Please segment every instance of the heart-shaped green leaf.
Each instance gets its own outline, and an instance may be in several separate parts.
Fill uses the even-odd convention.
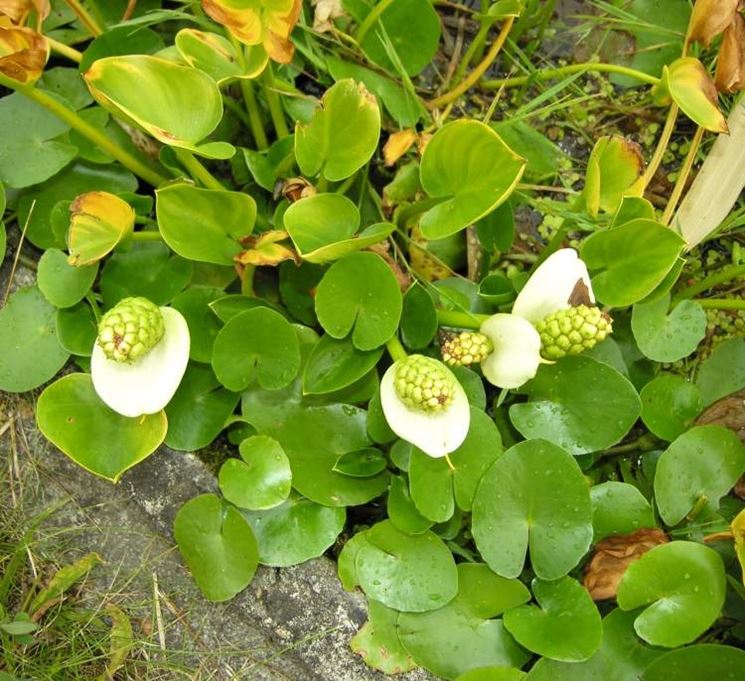
[[[255,377],[261,387],[272,390],[282,388],[293,380],[300,368],[300,353],[297,335],[289,322],[278,313],[266,307],[257,307],[232,317],[218,334],[215,340],[212,363],[216,376],[227,389],[238,392],[248,387]]]
[[[80,356],[90,357],[98,332],[97,322],[91,306],[85,301],[75,306],[57,311],[56,320],[56,332],[60,344],[68,353]]]
[[[643,681],[704,681],[715,679],[734,681],[742,677],[743,669],[745,669],[745,651],[731,646],[711,644],[698,644],[671,651],[655,660],[647,667],[639,678]]]
[[[688,429],[697,415],[702,411],[703,405],[701,395],[696,385],[680,375],[662,373],[645,385],[640,392],[641,404],[641,417],[647,427],[655,436],[668,441],[672,441]]]
[[[371,158],[377,147],[380,131],[380,112],[376,99],[362,86],[349,78],[338,82],[325,92],[320,109],[316,110],[311,121],[306,124],[298,123],[295,132],[295,155],[302,173],[307,176],[314,176],[320,173],[329,181],[339,181],[351,176]]]
[[[656,524],[652,507],[638,489],[631,484],[615,481],[609,481],[592,487],[590,491],[593,510],[593,524],[594,534],[593,541],[596,543],[607,536],[619,534],[629,534],[641,528],[654,528]]]
[[[398,620],[398,633],[401,643],[417,663],[439,677],[453,679],[471,670],[489,666],[520,667],[527,661],[528,655],[517,645],[500,620],[493,619],[505,611],[525,603],[530,597],[529,590],[518,580],[509,580],[494,574],[486,565],[465,563],[458,566],[458,594],[450,603],[439,609],[422,613],[402,613]]]
[[[188,368],[175,394],[165,409],[168,420],[168,433],[165,444],[174,449],[184,451],[195,451],[209,445],[223,429],[228,418],[233,412],[240,398],[239,394],[230,392],[222,387],[209,366],[192,364]]]
[[[49,302],[59,308],[66,308],[71,307],[80,302],[90,289],[98,273],[98,265],[74,266],[68,264],[67,256],[60,250],[52,248],[45,251],[38,263],[37,282],[39,288]]]
[[[289,461],[280,444],[275,440],[265,435],[258,435],[246,439],[238,446],[242,461],[231,457],[222,465],[219,475],[220,489],[227,500],[242,508],[253,510],[265,510],[273,508],[285,502],[291,491],[291,471]]]
[[[526,681],[608,681],[638,681],[643,670],[663,653],[661,649],[650,648],[637,637],[634,631],[635,612],[625,612],[617,607],[602,620],[603,634],[600,647],[592,657],[583,662],[561,662],[541,657],[530,672]]]
[[[512,405],[509,414],[513,424],[526,438],[544,438],[559,445],[575,455],[602,450],[621,440],[630,430],[640,413],[640,400],[632,384],[611,366],[582,355],[567,357],[552,365],[541,366],[535,378],[519,390],[528,395],[531,401]]]
[[[538,605],[523,605],[507,611],[504,616],[504,625],[520,644],[539,655],[555,660],[577,662],[589,659],[600,647],[602,635],[601,617],[591,597],[581,584],[567,576],[551,582],[534,579],[531,586]]]
[[[404,296],[400,328],[402,340],[409,349],[423,349],[432,341],[438,328],[437,312],[432,297],[422,285],[414,283]]]
[[[376,448],[370,447],[343,454],[337,461],[333,470],[342,474],[353,477],[366,478],[378,475],[387,468],[388,461],[384,454]]]
[[[235,257],[244,249],[239,240],[251,234],[256,218],[257,208],[253,198],[244,193],[212,189],[203,189],[187,184],[172,184],[156,191],[156,212],[159,229],[166,243],[178,254],[191,260],[232,266]]]
[[[104,404],[95,392],[90,375],[77,373],[67,375],[46,388],[39,398],[37,404],[37,424],[43,435],[75,462],[88,471],[116,483],[123,473],[152,454],[165,438],[167,427],[167,420],[164,412],[135,418],[122,417]]]
[[[719,616],[725,598],[726,580],[722,559],[716,551],[702,544],[684,541],[675,541],[657,546],[628,567],[618,587],[617,604],[624,610],[634,610],[643,606],[649,606],[635,619],[634,628],[638,635],[650,644],[666,647],[676,647],[692,642],[708,629]]]
[[[44,297],[36,286],[32,286],[18,290],[11,295],[5,307],[0,310],[0,389],[9,392],[24,392],[37,387],[49,380],[63,367],[70,355],[60,344],[56,330],[56,310]]]
[[[390,487],[388,491],[387,506],[388,517],[395,526],[402,531],[409,534],[419,534],[429,529],[434,523],[425,517],[418,511],[411,498],[406,480],[400,476],[392,476]]]
[[[640,301],[657,287],[675,264],[685,244],[682,238],[670,229],[653,221],[645,219],[636,219],[613,229],[596,232],[586,239],[581,248],[581,256],[591,273],[594,292],[598,300],[612,307],[624,307]]]
[[[393,336],[398,326],[402,308],[402,297],[398,283],[389,266],[377,254],[366,252],[351,254],[334,263],[324,275],[316,289],[315,308],[319,321],[328,334],[335,338],[344,338],[351,333],[354,346],[361,350],[372,350],[382,345]]]
[[[735,432],[723,426],[705,425],[692,428],[678,437],[661,456],[657,464],[654,481],[655,498],[660,515],[666,524],[672,526],[681,521],[699,503],[706,503],[714,510],[718,509],[719,499],[730,491],[745,470],[745,448]]]
[[[701,362],[696,378],[696,387],[699,389],[704,406],[708,406],[721,398],[745,388],[745,338],[732,338],[715,347],[710,356]]]
[[[631,324],[633,333],[639,348],[646,357],[658,362],[673,363],[694,352],[700,341],[705,337],[707,324],[706,315],[702,307],[694,301],[683,300],[668,313],[671,295],[667,294],[647,303],[638,303],[634,305]]]
[[[585,479],[574,458],[560,447],[544,440],[530,440],[515,445],[502,455],[488,470],[479,484],[473,504],[472,531],[478,549],[491,568],[504,577],[518,577],[522,571],[528,550],[534,572],[541,579],[557,579],[576,566],[589,547],[593,534],[590,495]]]
[[[126,55],[102,58],[94,62],[84,75],[85,81],[94,97],[105,109],[137,125],[163,143],[188,150],[210,158],[226,159],[234,155],[234,146],[224,142],[200,143],[215,130],[222,117],[223,111],[222,99],[219,88],[213,79],[201,71],[150,55]],[[192,106],[195,101],[200,102],[198,107]],[[134,81],[138,87],[131,87]]]
[[[216,495],[205,494],[190,500],[181,507],[174,520],[174,535],[180,551],[202,593],[209,601],[225,601],[233,597],[250,583],[258,565],[258,547],[251,527],[236,508],[223,503]]]
[[[375,367],[382,355],[383,349],[364,351],[356,349],[349,338],[338,340],[328,335],[324,335],[314,346],[307,360],[303,374],[303,393],[308,394],[327,394],[349,386],[361,378]]]
[[[445,125],[432,137],[423,154],[420,169],[421,185],[429,196],[441,201],[422,216],[419,226],[425,239],[440,239],[456,233],[489,213],[507,199],[521,178],[525,167],[525,161],[510,149],[492,128],[476,120],[458,120]]]
[[[242,512],[251,525],[256,535],[260,549],[260,563],[274,567],[284,567],[298,564],[322,555],[334,543],[344,527],[347,511],[342,507],[335,508],[316,504],[298,495],[292,494],[284,503],[270,510],[259,512]]]
[[[458,590],[458,574],[452,554],[441,539],[429,531],[416,536],[405,534],[387,520],[356,536],[357,544],[354,548],[354,570],[359,584],[367,596],[397,610],[407,612],[422,612],[442,607],[454,598]],[[342,553],[351,550],[348,543]]]

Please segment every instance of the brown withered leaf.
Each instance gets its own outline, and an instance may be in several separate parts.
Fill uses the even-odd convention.
[[[247,247],[244,251],[237,255],[234,260],[238,265],[267,266],[275,266],[287,260],[292,260],[299,265],[301,261],[295,250],[289,246],[285,246],[281,242],[290,240],[287,232],[283,230],[270,230],[255,236],[250,235],[241,239],[241,244]]]
[[[45,19],[49,14],[51,10],[50,5],[48,0],[0,0],[0,13],[10,18],[13,23],[17,25],[24,24],[30,13],[35,9],[39,20]]]
[[[40,34],[28,28],[0,26],[0,73],[17,82],[24,84],[33,82],[39,78],[43,72],[49,53],[49,47],[45,38]]]
[[[735,18],[740,0],[696,0],[689,23],[688,40],[698,42],[708,47],[713,39],[731,25]]]
[[[575,307],[582,305],[590,306],[594,304],[590,297],[589,288],[582,279],[579,279],[576,284],[570,295],[568,302],[570,306]]]
[[[394,133],[390,135],[383,148],[384,159],[386,166],[393,166],[411,147],[417,139],[417,133],[411,129],[406,129]]]
[[[322,32],[330,31],[333,26],[333,20],[341,17],[345,14],[342,0],[313,0],[313,5],[315,9],[314,15],[313,28],[315,31]]]
[[[725,31],[719,53],[715,75],[715,84],[718,91],[728,93],[736,92],[745,89],[745,19],[741,14],[736,14],[734,21]]]
[[[669,542],[666,534],[658,528],[653,529],[640,529],[630,534],[622,535],[615,535],[605,538],[595,546],[595,551],[590,561],[585,568],[584,585],[593,599],[597,601],[615,598],[617,594],[617,588],[627,568],[645,553],[658,545]]]

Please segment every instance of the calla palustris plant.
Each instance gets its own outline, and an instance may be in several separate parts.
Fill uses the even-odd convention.
[[[207,0],[180,8],[178,29],[135,6],[123,22],[102,4],[85,22],[54,24],[43,2],[0,1],[0,81],[18,91],[0,99],[0,182],[9,233],[0,225],[0,254],[13,253],[20,235],[41,253],[36,282],[11,292],[0,313],[0,390],[19,394],[44,386],[35,407],[40,432],[84,470],[114,482],[163,445],[191,453],[222,442],[217,492],[191,499],[178,511],[173,532],[186,564],[208,600],[227,601],[247,586],[260,564],[281,568],[319,557],[335,546],[340,581],[368,597],[369,618],[351,644],[370,666],[390,674],[422,666],[441,678],[470,681],[498,678],[565,681],[615,674],[655,681],[684,660],[716,660],[721,678],[737,673],[743,544],[742,495],[745,449],[736,434],[745,349],[736,310],[713,318],[720,295],[697,299],[714,284],[681,257],[687,244],[665,221],[666,176],[678,169],[661,143],[656,154],[648,125],[661,119],[654,105],[674,103],[697,124],[717,133],[725,130],[726,93],[742,87],[740,2],[696,2],[684,51],[685,18],[672,29],[659,17],[662,40],[681,49],[645,71],[592,62],[580,67],[635,75],[652,88],[593,92],[581,101],[552,99],[564,85],[581,86],[586,73],[533,69],[527,81],[500,57],[500,39],[530,60],[544,22],[527,3],[496,2],[479,19],[485,51],[456,42],[428,68],[444,30],[466,16],[450,4],[425,1],[302,3],[297,0]],[[623,8],[648,29],[656,19],[631,2]],[[740,263],[727,235],[717,241]],[[587,146],[572,144],[572,130],[583,132]],[[670,0],[676,11],[688,13],[688,0]],[[715,79],[706,70],[720,45]],[[81,36],[85,27],[103,35],[94,42]],[[71,28],[82,42],[62,45]],[[483,81],[488,70],[504,79],[496,84]],[[714,278],[731,271],[719,260]]]

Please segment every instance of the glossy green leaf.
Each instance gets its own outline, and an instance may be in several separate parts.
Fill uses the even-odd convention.
[[[108,111],[137,125],[164,144],[182,148],[210,158],[226,159],[231,157],[236,149],[226,142],[201,142],[216,129],[223,115],[222,97],[216,82],[202,71],[149,55],[127,55],[102,58],[94,62],[83,76],[94,98]],[[132,87],[133,80],[137,82],[137,88]],[[198,107],[192,106],[195,101],[200,102]]]
[[[409,535],[397,530],[391,522],[386,520],[362,533],[354,563],[359,584],[367,596],[397,610],[407,612],[421,612],[436,609],[446,604],[455,597],[458,589],[458,574],[452,554],[440,538],[428,531],[419,535]]]
[[[356,349],[349,338],[338,340],[328,335],[324,335],[313,348],[307,361],[303,374],[303,393],[308,394],[326,394],[345,388],[361,378],[375,367],[382,355],[383,349],[364,351]]]
[[[202,593],[209,601],[226,601],[233,597],[250,583],[258,565],[258,547],[251,527],[237,509],[225,504],[215,495],[205,494],[189,500],[179,509],[174,522],[174,536],[180,551]]]
[[[438,131],[429,142],[422,157],[420,168],[421,185],[429,196],[441,201],[422,216],[420,226],[423,236],[428,239],[440,239],[457,232],[488,214],[508,198],[521,178],[525,167],[525,161],[509,148],[494,130],[484,124],[474,120],[459,120],[447,124]]]
[[[608,536],[619,534],[630,534],[639,529],[656,527],[654,513],[650,504],[637,488],[630,484],[611,480],[594,486],[590,490],[593,512],[594,544]]]
[[[539,659],[527,676],[526,681],[608,681],[638,681],[643,670],[663,653],[661,649],[649,647],[635,635],[633,624],[637,613],[624,611],[617,607],[602,620],[603,634],[600,647],[592,657],[583,662],[561,662],[545,658]]]
[[[400,476],[392,476],[390,487],[388,491],[387,508],[388,517],[395,526],[403,532],[410,534],[420,534],[432,526],[433,522],[419,512],[411,498],[406,479]]]
[[[732,338],[715,347],[707,358],[700,363],[696,377],[696,387],[699,389],[704,406],[708,406],[721,398],[745,388],[745,338]]]
[[[224,462],[219,472],[219,483],[221,491],[227,500],[241,508],[253,510],[266,510],[278,506],[287,500],[291,487],[291,471],[289,461],[280,444],[274,439],[264,435],[256,435],[242,441],[239,447],[240,456],[242,460],[231,458]]]
[[[116,483],[124,472],[152,454],[165,438],[167,427],[165,412],[133,418],[124,417],[116,413],[103,403],[94,390],[90,375],[77,373],[65,376],[46,388],[37,401],[37,424],[44,436],[75,462],[86,470]]]
[[[182,451],[195,451],[209,445],[223,429],[228,418],[233,412],[240,398],[239,394],[230,392],[222,387],[209,366],[192,364],[188,368],[175,394],[165,409],[168,420],[168,432],[165,443],[171,448]]]
[[[447,521],[454,513],[453,479],[452,472],[444,459],[431,457],[415,447],[412,452],[409,465],[410,491],[411,497],[418,511],[429,520],[438,523]]]
[[[544,438],[559,445],[575,455],[602,450],[621,440],[630,430],[640,413],[640,400],[631,383],[612,367],[585,356],[569,356],[552,365],[542,365],[535,378],[519,390],[528,395],[531,401],[511,405],[509,412],[512,423],[525,438]]]
[[[519,669],[508,667],[487,667],[476,669],[461,675],[454,681],[521,681],[526,678],[526,673]]]
[[[520,667],[528,660],[528,654],[518,646],[499,619],[493,619],[505,611],[525,603],[531,597],[527,588],[517,580],[509,580],[494,574],[486,565],[465,563],[458,566],[458,594],[450,603],[439,609],[422,613],[402,613],[398,620],[398,632],[400,641],[416,662],[438,676],[447,679],[454,679],[471,670],[490,666]]]
[[[400,327],[402,341],[410,349],[421,349],[427,347],[434,337],[438,328],[437,312],[431,296],[421,284],[414,283],[404,295]]]
[[[215,288],[198,287],[189,289],[178,294],[171,302],[171,306],[182,314],[186,320],[189,328],[190,338],[190,358],[198,362],[209,363],[212,357],[215,338],[221,329],[221,325],[218,318],[209,306],[210,303],[220,298],[224,295],[223,291]]]
[[[567,576],[554,581],[533,580],[531,586],[537,605],[524,605],[508,610],[504,616],[504,626],[522,646],[544,657],[557,660],[578,662],[590,658],[600,647],[602,636],[601,617],[591,597],[581,584]]]
[[[256,535],[260,549],[260,563],[274,567],[285,567],[298,564],[322,555],[335,541],[344,528],[347,513],[343,507],[332,508],[314,503],[298,495],[292,494],[284,503],[270,510],[258,512],[242,512],[251,525]]]
[[[351,650],[361,656],[369,667],[379,670],[386,674],[394,674],[403,673],[414,668],[416,664],[412,658],[402,646],[397,633],[396,624],[399,613],[374,600],[368,600],[368,620],[351,640],[350,644]]]
[[[658,460],[654,481],[655,498],[659,513],[665,523],[670,526],[678,524],[701,500],[716,511],[720,499],[730,491],[741,475],[745,474],[745,447],[735,432],[723,426],[706,425],[692,428],[674,440]]]
[[[234,45],[226,38],[216,33],[187,28],[180,30],[175,37],[175,45],[181,56],[189,65],[206,73],[220,85],[234,79],[248,79],[257,77],[264,69],[268,61],[268,56],[264,50],[250,50],[248,62],[243,67]]]
[[[669,652],[653,661],[644,671],[640,677],[641,681],[669,681],[673,678],[677,681],[709,681],[713,679],[732,681],[740,679],[745,668],[745,650],[740,649],[730,646],[711,644],[697,644]]]
[[[686,378],[675,374],[663,373],[656,377],[645,385],[640,392],[641,404],[641,417],[644,423],[653,434],[660,438],[671,442],[688,429],[703,408],[703,404],[700,392],[694,383],[689,382]]]
[[[328,334],[335,338],[344,338],[351,333],[354,346],[361,350],[371,350],[380,346],[392,337],[398,326],[402,309],[402,298],[397,280],[389,267],[382,258],[372,252],[350,254],[333,264],[322,278],[316,290],[315,303],[316,313],[321,324]]]
[[[384,454],[380,450],[370,447],[343,454],[337,461],[333,470],[347,476],[363,478],[375,476],[384,471],[387,467],[387,460]]]
[[[302,173],[307,176],[314,176],[320,173],[329,181],[339,181],[351,176],[371,158],[377,147],[380,131],[380,113],[376,99],[362,86],[349,78],[338,82],[326,91],[322,99],[321,108],[317,109],[310,123],[306,124],[298,123],[295,132],[295,155]]]
[[[129,25],[108,27],[105,32],[90,42],[83,53],[83,57],[79,67],[82,73],[88,70],[94,62],[105,57],[140,54],[154,54],[164,48],[164,41],[160,33],[145,26],[141,26],[136,29]],[[119,22],[126,6],[116,0],[102,4],[101,11],[105,13],[110,10],[114,15],[108,20],[113,24]],[[138,0],[135,12],[135,16],[142,10],[152,10],[157,8],[152,6],[150,0]]]
[[[237,392],[246,389],[255,378],[263,389],[278,389],[284,387],[296,376],[300,368],[300,355],[298,338],[291,325],[278,313],[267,308],[258,307],[234,316],[222,329],[215,339],[212,365],[217,377],[226,388]]]
[[[244,193],[213,189],[202,189],[189,184],[172,184],[156,191],[156,210],[159,229],[167,245],[181,256],[192,260],[232,266],[235,257],[244,249],[239,240],[251,234],[256,218],[256,204],[253,198]]]
[[[658,362],[673,363],[693,353],[706,334],[707,320],[703,308],[695,301],[683,300],[668,313],[670,302],[670,295],[666,294],[651,302],[634,304],[631,326],[639,348],[646,357]]]
[[[94,313],[90,305],[85,301],[75,306],[57,311],[56,318],[56,332],[59,343],[70,354],[81,356],[90,357],[92,353],[92,349],[97,336],[98,328]]]
[[[527,161],[525,176],[538,180],[553,176],[559,171],[559,162],[566,157],[562,150],[539,130],[532,126],[524,120],[511,120],[507,119],[491,126],[510,147]],[[520,4],[523,0],[507,0],[513,5]],[[492,3],[492,9],[501,3]]]
[[[71,307],[80,302],[90,289],[98,273],[98,265],[74,266],[68,264],[67,257],[62,251],[53,248],[46,250],[38,262],[37,282],[39,288],[49,302],[59,308],[66,308]]]
[[[472,531],[477,548],[492,569],[504,577],[517,577],[522,572],[528,550],[534,572],[541,579],[557,579],[576,566],[589,547],[592,537],[592,512],[589,491],[584,477],[574,458],[564,450],[549,442],[541,440],[531,440],[514,445],[494,463],[481,480],[473,504]]]
[[[647,606],[634,622],[635,633],[650,644],[666,647],[675,647],[692,642],[707,630],[719,616],[725,598],[726,580],[722,559],[716,551],[704,545],[686,541],[676,541],[656,546],[628,567],[618,587],[617,601],[620,608],[627,611]]]
[[[52,378],[65,364],[69,355],[59,342],[56,330],[56,310],[44,297],[36,286],[16,290],[9,298],[6,305],[0,311],[0,390],[16,393],[28,391],[41,385]]]
[[[0,181],[13,188],[22,188],[40,183],[53,176],[72,161],[78,152],[77,147],[57,138],[69,129],[69,125],[41,106],[20,93],[13,93],[0,99],[0,129],[7,132],[0,137]]]
[[[583,243],[580,253],[591,273],[593,288],[597,299],[609,306],[624,307],[640,301],[657,287],[675,264],[684,246],[684,240],[669,228],[647,219],[636,219],[616,228],[594,233]]]
[[[292,316],[303,323],[314,326],[318,323],[315,315],[314,298],[315,290],[326,268],[310,263],[303,263],[299,266],[291,262],[285,262],[279,266],[279,290],[283,303]]]

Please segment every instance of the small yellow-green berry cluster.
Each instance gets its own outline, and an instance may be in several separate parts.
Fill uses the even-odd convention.
[[[440,339],[440,348],[443,361],[450,366],[468,366],[483,361],[493,350],[493,344],[487,336],[479,332],[467,331],[460,332],[442,332]]]
[[[552,313],[536,324],[536,328],[540,335],[541,341],[541,355],[547,359],[554,360],[570,355],[576,355],[595,346],[599,342],[605,339],[612,331],[612,321],[610,317],[597,307],[581,305]]]
[[[435,359],[419,355],[412,355],[407,358],[398,362],[395,368],[395,390],[401,400],[410,408],[434,413],[443,410],[449,406],[453,399],[456,387],[456,380],[452,373],[441,363]]]
[[[97,341],[107,358],[119,362],[132,362],[146,354],[160,341],[164,333],[163,315],[158,306],[143,297],[130,297],[122,300],[104,314],[99,323]]]

